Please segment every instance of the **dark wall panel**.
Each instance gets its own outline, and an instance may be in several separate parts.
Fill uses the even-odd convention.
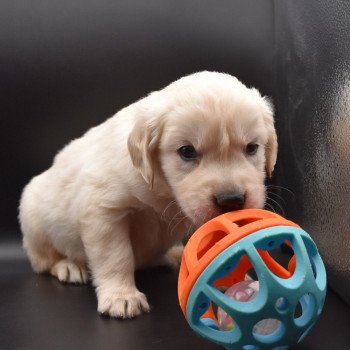
[[[315,0],[299,1],[275,1],[277,84],[276,96],[280,139],[280,146],[278,178],[280,185],[293,191],[294,196],[281,189],[281,193],[285,199],[286,214],[301,224],[314,238],[327,265],[330,284],[350,303],[350,44],[350,3],[346,1],[319,1]]]

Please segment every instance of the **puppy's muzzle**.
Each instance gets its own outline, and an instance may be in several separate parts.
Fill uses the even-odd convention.
[[[225,213],[231,211],[238,210],[243,208],[245,203],[245,194],[240,192],[231,192],[229,193],[222,193],[217,195],[214,200],[215,204],[215,205],[219,210],[220,212]]]

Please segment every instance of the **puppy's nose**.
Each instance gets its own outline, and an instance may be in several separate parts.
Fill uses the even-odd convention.
[[[216,203],[216,205],[219,209],[221,212],[225,213],[231,211],[242,209],[244,205],[245,201],[245,194],[240,192],[233,192],[231,193],[222,193],[217,195],[215,199]]]

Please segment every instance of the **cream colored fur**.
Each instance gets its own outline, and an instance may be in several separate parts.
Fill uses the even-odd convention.
[[[55,158],[52,166],[45,172],[33,178],[23,191],[19,215],[23,236],[23,243],[35,272],[41,273],[47,271],[62,281],[76,283],[86,283],[90,274],[97,293],[98,311],[115,317],[130,318],[150,309],[145,295],[135,287],[134,270],[140,267],[149,266],[161,261],[176,264],[181,255],[181,248],[172,246],[189,231],[191,225],[200,225],[220,212],[214,204],[213,199],[217,193],[241,190],[246,194],[245,208],[263,207],[265,200],[265,168],[270,175],[276,162],[277,146],[272,107],[255,89],[249,89],[235,78],[226,74],[211,72],[202,72],[185,77],[123,109],[114,116],[67,145]],[[183,161],[177,151],[180,147],[188,144],[193,145],[200,155],[196,161]],[[259,144],[258,153],[253,156],[246,156],[245,146],[252,142]]]

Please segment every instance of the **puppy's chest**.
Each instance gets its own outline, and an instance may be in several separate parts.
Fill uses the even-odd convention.
[[[156,212],[153,208],[146,208],[130,215],[130,232],[135,258],[138,265],[146,264],[162,255],[176,242],[181,240],[188,233],[190,225],[188,220],[175,204],[170,207],[164,206],[160,212]]]
[[[143,237],[147,237],[152,240],[173,240],[180,236],[182,239],[190,225],[190,223],[184,212],[179,207],[175,201],[174,201],[161,204],[155,208],[153,207],[146,207],[130,215],[131,228],[133,236],[142,234]]]

